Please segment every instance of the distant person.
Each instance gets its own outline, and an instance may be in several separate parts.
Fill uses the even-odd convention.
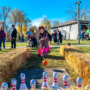
[[[83,30],[82,32],[82,41],[84,41],[84,36],[85,32]]]
[[[27,36],[28,34],[28,39],[32,37],[33,37],[33,32],[32,34],[31,29],[30,27],[29,31],[26,32]]]
[[[62,45],[62,40],[63,36],[60,30],[59,33],[60,42]]]
[[[1,48],[1,27],[0,30],[0,51],[2,51]]]
[[[54,33],[52,33],[52,40],[54,43]]]
[[[54,43],[58,42],[57,41],[57,33],[55,29],[54,31]]]
[[[19,43],[20,41],[20,33],[18,37],[19,39]]]
[[[1,45],[3,42],[3,47],[5,50],[5,41],[6,35],[2,27],[1,28]]]
[[[58,29],[57,34],[57,44],[59,45],[60,38],[59,33],[60,33]]]
[[[66,39],[66,33],[65,35],[65,41]]]
[[[22,34],[22,42],[24,42],[24,34]]]
[[[59,41],[62,45],[62,35],[60,31],[58,29],[57,36],[57,43],[59,46]]]
[[[39,44],[39,31],[36,27],[34,30],[35,37],[38,44]]]
[[[14,25],[12,25],[12,28],[13,30],[11,34],[11,48],[13,48],[13,44],[15,49],[16,47],[16,42],[17,34],[17,30],[16,30]]]

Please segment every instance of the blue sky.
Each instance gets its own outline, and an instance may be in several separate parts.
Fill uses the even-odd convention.
[[[69,16],[65,11],[70,9],[69,4],[72,4],[76,9],[77,7],[78,6],[74,3],[79,0],[1,0],[0,3],[0,9],[3,5],[7,6],[11,6],[12,9],[16,8],[20,10],[23,10],[26,14],[27,12],[28,16],[32,21],[32,25],[34,25],[38,26],[42,20],[44,18],[42,17],[47,17],[47,19],[52,20],[59,20],[60,22],[64,22],[70,19]],[[88,7],[90,8],[89,3],[90,5],[90,0],[81,0],[82,1],[81,8],[85,5],[87,1],[89,1]]]

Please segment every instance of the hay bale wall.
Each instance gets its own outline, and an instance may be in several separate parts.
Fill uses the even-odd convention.
[[[65,54],[67,54],[67,52],[82,52],[80,50],[73,46],[63,45],[61,45],[60,48],[60,54],[65,57]]]
[[[9,78],[11,73],[12,73],[19,68],[22,64],[22,63],[26,62],[27,50],[26,49],[28,48],[18,48],[20,49],[13,50],[4,54],[0,55],[0,85],[4,82],[6,82],[8,78]]]
[[[64,90],[90,90],[90,85],[85,85],[87,86],[81,86],[83,87],[79,88],[76,86],[72,86],[69,88]]]
[[[74,70],[83,80],[83,84],[88,84],[86,83],[90,84],[90,54],[87,54],[82,52],[75,47],[67,46],[61,46],[60,49],[60,54],[61,52],[62,56],[64,56],[64,57],[68,63]]]

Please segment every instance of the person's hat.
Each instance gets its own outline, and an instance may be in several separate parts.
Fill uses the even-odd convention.
[[[42,26],[41,25],[38,29],[40,30],[41,29],[46,29]]]

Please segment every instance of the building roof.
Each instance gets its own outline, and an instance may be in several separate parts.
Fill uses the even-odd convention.
[[[50,28],[52,29],[60,27],[69,25],[78,23],[78,21],[76,20],[69,20],[69,21],[62,23],[56,26]],[[80,21],[81,24],[86,24],[90,23],[90,21]]]

